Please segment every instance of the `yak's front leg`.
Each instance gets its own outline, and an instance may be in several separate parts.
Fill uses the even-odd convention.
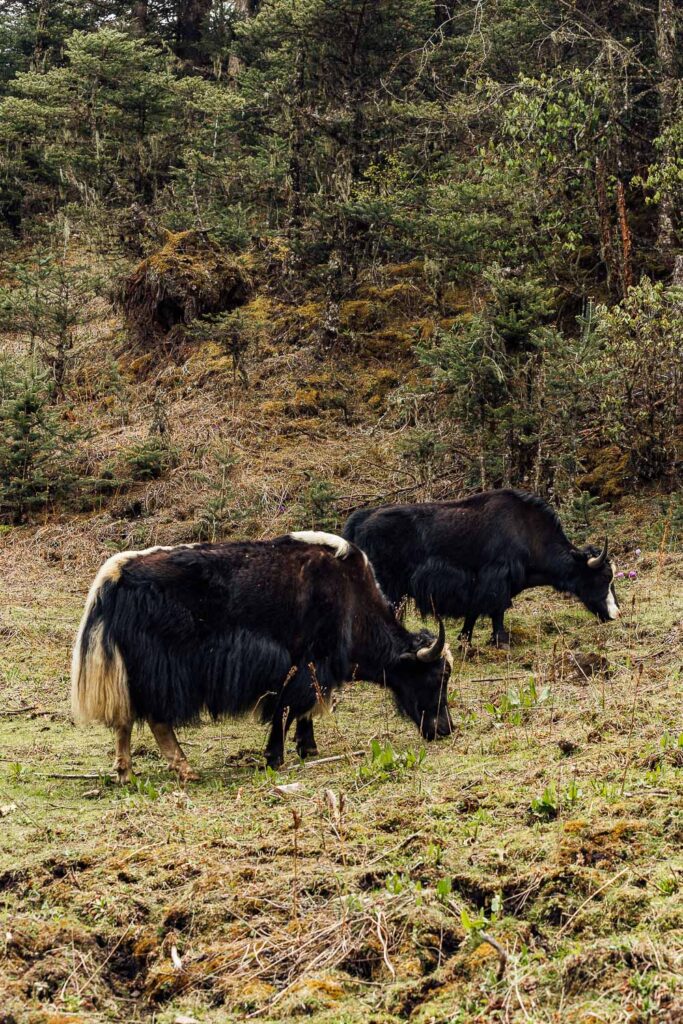
[[[295,716],[288,706],[276,708],[272,721],[271,729],[266,746],[265,757],[268,768],[277,769],[282,765],[284,760],[284,747],[286,736],[292,721]]]
[[[131,742],[132,726],[132,721],[115,728],[116,758],[113,767],[117,774],[118,782],[124,784],[130,781],[132,769]]]
[[[177,773],[180,781],[197,781],[200,777],[190,766],[185,754],[180,745],[172,727],[163,723],[158,723],[148,719],[148,723],[162,754],[167,760],[169,769]]]
[[[491,643],[496,647],[504,649],[510,647],[510,636],[504,625],[504,621],[505,609],[500,609],[492,613],[491,617],[492,621],[492,636]]]
[[[315,738],[312,717],[308,715],[297,719],[296,731],[295,736],[296,748],[298,756],[303,759],[310,756],[314,756],[318,754],[318,750]]]
[[[465,617],[460,634],[461,643],[472,645],[473,632],[478,618],[478,613],[474,612],[468,612]]]

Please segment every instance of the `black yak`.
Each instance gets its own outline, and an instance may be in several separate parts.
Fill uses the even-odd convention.
[[[461,500],[405,505],[390,505],[355,511],[346,523],[342,536],[359,546],[370,558],[380,587],[395,606],[405,597],[413,598],[420,612],[464,619],[461,635],[470,642],[477,618],[483,614],[492,617],[494,644],[507,645],[510,639],[504,625],[504,615],[515,595],[528,588],[547,585],[574,595],[603,622],[618,617],[619,609],[613,584],[614,570],[609,560],[607,539],[601,550],[590,546],[579,550],[567,539],[557,514],[538,496],[515,490],[505,489],[479,493]]]
[[[75,720],[104,722],[116,731],[118,779],[127,781],[131,771],[130,739],[133,723],[146,720],[170,766],[184,778],[194,778],[173,727],[196,721],[205,708],[215,718],[257,710],[262,720],[272,723],[265,756],[270,767],[281,765],[288,726],[297,719],[296,742],[300,757],[316,752],[310,716],[328,702],[333,690],[355,676],[387,685],[400,711],[413,720],[425,738],[432,739],[452,731],[446,696],[450,669],[442,622],[437,639],[425,631],[407,632],[380,591],[366,557],[354,545],[329,533],[301,532],[268,541],[179,546],[116,554],[102,566],[91,588],[74,649],[72,668],[72,701]]]

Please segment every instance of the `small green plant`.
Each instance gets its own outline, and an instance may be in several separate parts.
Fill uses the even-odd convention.
[[[573,809],[583,796],[583,792],[574,778],[563,792],[558,794],[556,787],[553,782],[547,786],[540,798],[532,798],[530,806],[530,812],[533,817],[541,821],[551,821],[557,818],[562,808]]]
[[[227,449],[219,449],[215,454],[218,471],[217,475],[208,481],[210,489],[196,509],[196,517],[194,527],[194,538],[200,541],[214,542],[223,538],[242,516],[235,499],[235,494],[230,477],[238,460],[234,453]]]
[[[34,512],[43,508],[52,501],[66,498],[78,490],[75,485],[84,483],[76,469],[77,442],[84,437],[84,432],[70,426],[52,406],[52,385],[45,374],[38,373],[29,366],[4,359],[0,361],[0,518],[13,523],[23,522]]]
[[[449,877],[444,877],[437,882],[436,889],[437,900],[446,903],[452,892],[452,879]]]
[[[388,892],[393,895],[398,895],[410,886],[410,881],[409,876],[392,873],[385,878],[385,887]]]
[[[602,503],[598,497],[593,496],[587,491],[582,490],[579,494],[570,501],[567,510],[566,519],[577,527],[587,530],[595,527],[609,510],[609,503]]]
[[[28,767],[18,762],[13,762],[8,765],[7,772],[8,778],[13,783],[23,782],[29,775],[29,771]]]
[[[271,787],[277,784],[280,780],[278,772],[268,765],[255,768],[253,775],[253,781],[256,786],[264,785]]]
[[[470,915],[467,909],[463,907],[460,912],[461,922],[465,930],[472,939],[477,942],[481,941],[481,933],[492,924],[495,924],[499,917],[502,907],[502,895],[496,894],[492,899],[490,908],[490,912],[488,916],[482,908],[477,915]]]
[[[501,697],[498,704],[490,702],[484,704],[484,709],[491,714],[497,723],[506,723],[514,725],[521,725],[529,716],[530,712],[548,702],[551,695],[550,687],[546,685],[537,691],[535,680],[532,676],[526,686],[514,687]]]
[[[443,848],[440,843],[430,841],[427,846],[425,853],[426,859],[435,866],[437,866],[441,864],[443,856]]]
[[[620,799],[623,795],[620,785],[603,780],[591,780],[590,785],[594,794],[610,802],[614,802]]]
[[[299,503],[301,521],[308,525],[311,529],[333,531],[339,528],[339,518],[335,509],[337,494],[332,484],[328,480],[312,477],[309,481],[301,496]]]
[[[121,791],[124,795],[129,797],[131,796],[138,797],[149,800],[157,800],[161,795],[161,791],[148,779],[143,779],[132,773],[127,789]]]
[[[657,888],[662,895],[667,896],[673,895],[675,893],[679,891],[679,881],[675,874],[672,873],[663,877],[656,881]]]
[[[492,821],[491,814],[483,808],[480,808],[461,824],[461,828],[466,840],[470,844],[476,842],[480,831],[483,825],[488,824]]]
[[[127,470],[134,481],[147,481],[159,479],[164,476],[173,468],[178,465],[178,450],[163,437],[154,435],[131,446],[124,454],[124,460]]]
[[[532,798],[530,806],[531,814],[540,821],[553,821],[559,814],[560,806],[555,785],[552,782],[544,791],[541,797],[537,798]]]
[[[565,803],[569,808],[573,808],[579,801],[583,795],[582,791],[578,785],[576,779],[572,779],[565,793]]]
[[[410,748],[400,752],[396,752],[389,741],[382,745],[378,740],[373,740],[371,744],[370,761],[360,765],[359,774],[362,779],[368,781],[383,781],[391,777],[399,776],[408,771],[414,770],[420,767],[426,758],[426,751],[423,746],[416,751]]]
[[[683,732],[676,734],[665,732],[660,739],[660,745],[663,751],[679,750],[683,750]]]

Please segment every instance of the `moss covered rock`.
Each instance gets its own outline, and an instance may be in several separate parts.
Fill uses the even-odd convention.
[[[139,341],[148,345],[167,338],[200,315],[230,311],[246,302],[251,288],[250,276],[240,262],[225,252],[204,232],[192,230],[180,232],[168,232],[163,246],[140,263],[130,275],[121,282],[115,292],[114,298],[125,314],[129,327]]]

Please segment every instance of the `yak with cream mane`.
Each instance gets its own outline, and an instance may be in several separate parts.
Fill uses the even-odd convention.
[[[296,720],[296,747],[301,757],[316,752],[311,716],[327,703],[335,689],[355,677],[387,685],[400,712],[410,718],[427,740],[451,732],[446,692],[450,668],[442,621],[437,636],[405,629],[378,587],[367,557],[354,545],[329,533],[299,532],[268,541],[193,545],[116,554],[102,566],[91,588],[75,644],[72,666],[72,704],[76,721],[102,721],[115,730],[117,750],[115,767],[122,782],[129,778],[131,770],[130,740],[133,723],[147,721],[167,762],[184,778],[194,777],[174,732],[176,726],[197,721],[203,710],[215,718],[255,712],[271,726],[265,756],[270,766],[282,764],[287,729]]]

